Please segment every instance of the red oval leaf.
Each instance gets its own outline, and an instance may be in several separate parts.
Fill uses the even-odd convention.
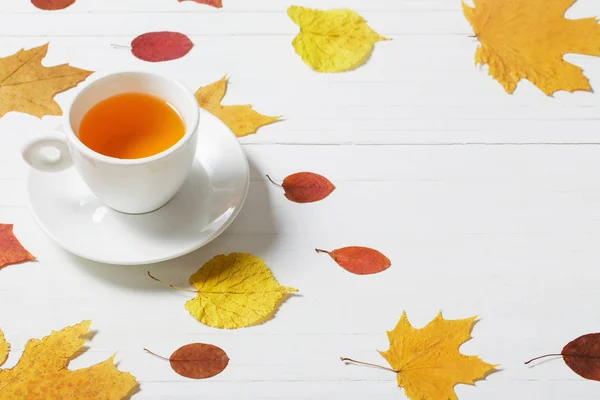
[[[77,0],[31,0],[31,3],[36,7],[43,10],[58,10],[66,8],[72,5]]]
[[[565,362],[569,368],[582,377],[586,379],[600,381],[600,333],[594,333],[581,336],[566,345],[563,349],[561,353]]]
[[[379,273],[387,269],[391,266],[391,262],[385,255],[378,251],[370,248],[362,247],[352,246],[335,250],[331,252],[323,250],[316,249],[317,252],[329,254],[338,265],[350,272],[359,275],[366,275]]]
[[[222,0],[178,0],[179,2],[188,1],[192,1],[197,3],[204,4],[214,7],[218,8],[222,8]]]
[[[187,36],[181,33],[175,32],[151,32],[139,36],[134,39],[131,44],[131,51],[134,56],[142,60],[150,62],[159,62],[172,60],[180,58],[186,55],[192,49],[193,44]]]
[[[335,186],[326,178],[318,174],[307,172],[300,172],[289,176],[284,179],[282,186],[285,191],[285,197],[294,202],[301,203],[308,203],[322,200],[328,196],[335,190]]]
[[[184,346],[176,350],[171,356],[169,360],[172,368],[176,373],[182,376],[193,379],[203,379],[212,377],[222,372],[227,366],[229,362],[229,358],[223,349],[213,345],[200,343],[192,343]]]

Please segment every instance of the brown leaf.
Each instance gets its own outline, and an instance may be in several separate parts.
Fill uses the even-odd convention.
[[[76,0],[31,0],[31,3],[36,7],[43,10],[58,10],[66,8],[74,4]]]
[[[595,333],[582,336],[567,344],[563,349],[561,353],[565,362],[569,368],[582,377],[586,379],[600,381],[600,333]]]
[[[165,32],[151,32],[143,34],[135,38],[131,44],[131,51],[134,56],[142,60],[150,62],[158,62],[174,60],[183,57],[192,49],[193,45],[192,41],[185,35],[181,33],[163,31]]]
[[[22,50],[8,57],[0,58],[0,117],[11,111],[23,112],[40,118],[46,115],[63,115],[60,107],[53,99],[55,95],[73,87],[88,77],[92,72],[72,67],[67,64],[49,67],[43,67],[42,60],[48,51],[48,44],[28,50]]]
[[[391,262],[385,255],[374,249],[363,247],[352,246],[339,249],[330,252],[316,248],[317,253],[325,253],[331,256],[335,262],[343,268],[352,273],[359,275],[366,275],[379,273],[387,269],[391,266]]]
[[[169,359],[152,352],[147,349],[143,350],[162,359],[169,361],[172,368],[176,373],[182,376],[193,379],[204,379],[212,377],[222,372],[227,366],[229,362],[229,358],[223,349],[213,345],[200,343],[193,343],[181,347],[174,352]]]
[[[13,224],[0,224],[0,269],[9,265],[35,260],[35,257],[30,252],[25,249],[14,235],[13,230]]]
[[[291,175],[285,178],[282,185],[278,185],[267,174],[267,178],[273,183],[281,187],[285,190],[285,197],[294,202],[299,203],[309,203],[322,200],[330,195],[335,190],[335,186],[326,178],[318,174],[307,172],[299,172]]]
[[[222,0],[178,0],[179,2],[188,1],[192,1],[197,3],[204,4],[214,7],[218,8],[222,8]]]
[[[203,379],[212,377],[222,372],[227,366],[229,362],[229,358],[225,352],[220,348],[214,345],[199,343],[195,343],[186,345],[180,348],[173,353],[170,358],[170,362],[171,366],[175,372],[182,376],[194,379]]]

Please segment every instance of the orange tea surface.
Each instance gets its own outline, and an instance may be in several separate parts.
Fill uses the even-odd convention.
[[[79,139],[89,148],[103,155],[123,159],[134,159],[148,157],[163,152],[177,143],[185,135],[185,126],[177,111],[164,100],[147,94],[137,93],[124,93],[104,100],[89,110],[82,120],[79,130]]]

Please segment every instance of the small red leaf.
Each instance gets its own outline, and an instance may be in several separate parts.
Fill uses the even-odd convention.
[[[59,10],[64,9],[72,5],[77,0],[31,0],[31,3],[36,7],[43,10]]]
[[[359,275],[366,275],[379,273],[387,269],[391,266],[391,261],[379,251],[370,248],[353,246],[339,249],[330,252],[324,250],[316,249],[317,252],[329,254],[338,265],[350,272]]]
[[[192,49],[193,44],[187,36],[181,33],[175,32],[151,32],[139,36],[134,39],[131,44],[131,51],[134,56],[142,60],[150,62],[159,62],[172,60],[180,58],[186,55]]]
[[[222,0],[178,0],[179,2],[188,1],[193,1],[197,3],[204,4],[214,7],[218,8],[222,8]]]
[[[226,368],[229,362],[229,358],[223,349],[213,345],[200,343],[192,343],[184,346],[175,351],[171,356],[169,360],[172,368],[175,372],[182,376],[193,379],[205,379],[219,374]]]
[[[299,203],[309,203],[322,200],[330,195],[335,190],[335,186],[326,178],[318,174],[307,172],[300,172],[286,177],[281,185],[285,191],[285,196],[291,201]]]
[[[9,265],[35,260],[35,257],[25,249],[14,235],[13,232],[13,224],[0,224],[0,269]]]

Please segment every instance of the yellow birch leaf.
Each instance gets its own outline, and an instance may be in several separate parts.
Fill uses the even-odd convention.
[[[334,9],[326,11],[318,10],[291,5],[288,9],[288,15],[300,28],[300,32],[293,41],[293,47],[304,62],[318,72],[341,72],[354,69],[365,63],[371,55],[374,46],[378,41],[390,40],[381,36],[371,29],[362,16],[349,9]]]
[[[236,136],[241,137],[251,134],[256,133],[257,129],[263,126],[270,124],[279,120],[280,116],[266,116],[259,113],[254,110],[251,105],[246,105],[224,106],[220,104],[225,95],[227,88],[227,78],[223,77],[221,80],[201,88],[195,94],[199,107],[211,113],[220,119],[233,131]]]
[[[197,297],[186,302],[185,307],[192,315],[201,322],[211,327],[233,329],[251,326],[262,322],[273,314],[276,308],[288,293],[298,292],[295,288],[281,286],[273,276],[271,272],[262,260],[250,254],[240,253],[234,253],[227,255],[219,255],[210,260],[200,268],[197,272],[190,276],[189,282],[197,289]]]
[[[121,372],[114,366],[114,356],[100,363],[90,367],[77,370],[70,370],[66,369],[70,359],[78,354],[85,341],[85,336],[88,332],[91,321],[84,321],[76,325],[64,328],[60,331],[54,331],[48,336],[40,340],[32,339],[27,342],[22,356],[15,367],[8,369],[0,369],[0,400],[123,400],[136,389],[137,383],[134,377],[128,373]],[[0,340],[0,367],[3,359],[3,346],[5,353],[8,349],[8,344],[3,344],[3,334]]]
[[[63,115],[60,107],[53,99],[55,95],[73,87],[88,77],[93,72],[72,67],[66,64],[50,67],[44,67],[41,62],[48,50],[48,44],[28,50],[22,50],[8,57],[0,58],[0,117],[11,111],[23,112],[40,118],[46,115]]]
[[[565,61],[562,57],[568,53],[575,53],[596,56],[600,55],[600,26],[594,18],[572,20],[564,18],[565,11],[577,0],[474,0],[474,8],[463,3],[463,13],[471,25],[480,44],[476,51],[475,63],[489,65],[489,74],[503,86],[506,92],[513,93],[522,78],[530,81],[547,95],[562,90],[573,92],[578,90],[591,91],[591,87],[581,68]]]
[[[412,400],[458,400],[453,388],[457,384],[472,384],[476,381],[484,378],[495,370],[496,366],[484,362],[476,356],[467,356],[459,353],[459,347],[471,338],[470,334],[476,317],[459,320],[444,320],[440,312],[428,325],[421,329],[416,329],[412,327],[408,320],[404,311],[399,322],[393,330],[388,332],[388,337],[390,344],[389,350],[380,353],[388,362],[397,374],[397,380],[398,386],[403,387],[408,398]]]

